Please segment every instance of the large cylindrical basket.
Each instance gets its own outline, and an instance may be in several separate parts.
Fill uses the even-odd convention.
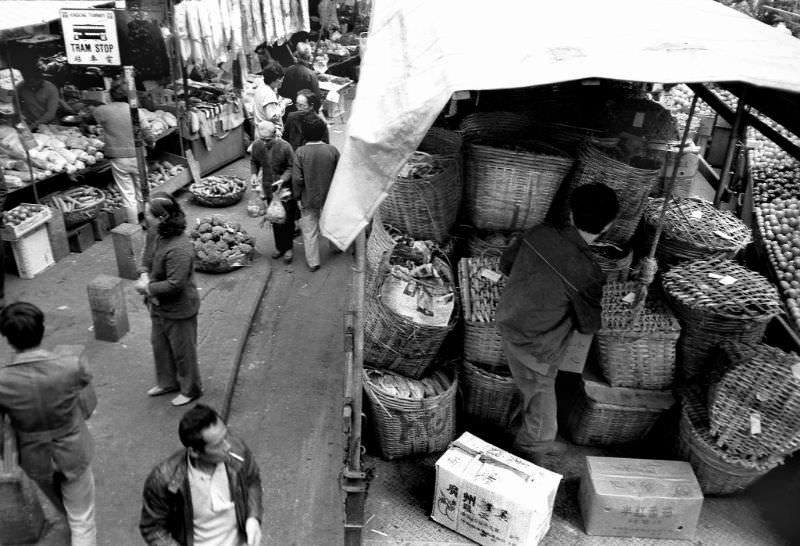
[[[466,420],[465,427],[469,430],[485,431],[493,434],[500,435],[507,432],[518,409],[519,399],[519,391],[510,373],[500,374],[485,370],[464,359],[461,364],[459,379],[459,389],[463,414]]]

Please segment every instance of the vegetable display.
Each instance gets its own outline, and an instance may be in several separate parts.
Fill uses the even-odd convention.
[[[110,186],[104,190],[103,189],[106,199],[106,200],[102,208],[103,210],[110,211],[120,208],[124,207],[125,205],[122,195],[116,187]]]
[[[369,369],[367,373],[368,381],[371,387],[391,396],[408,399],[419,399],[437,396],[446,392],[450,386],[451,382],[443,371],[437,370],[419,379],[414,379],[390,372],[381,370]]]
[[[57,209],[63,213],[89,209],[103,203],[105,199],[104,191],[90,186],[81,185],[70,188],[61,192],[56,192],[47,196],[43,201],[53,208]]]
[[[785,300],[787,308],[796,328],[800,329],[800,232],[797,228],[800,224],[800,199],[796,198],[784,199],[779,198],[769,203],[764,203],[755,209],[756,216],[761,232],[765,239],[765,246],[774,268],[778,283]]]
[[[226,196],[244,191],[246,187],[245,181],[241,178],[229,176],[209,176],[199,181],[194,183],[189,187],[189,191],[197,196],[206,197],[217,197]]]
[[[496,309],[506,282],[506,277],[500,270],[500,256],[486,256],[485,257],[463,258],[459,264],[459,278],[465,316],[466,320],[474,322],[494,322]]]
[[[34,218],[46,212],[46,208],[44,205],[36,204],[23,204],[20,205],[2,213],[3,223],[4,227],[11,227],[18,226],[28,220]]]
[[[247,233],[238,222],[231,222],[218,215],[208,217],[198,218],[196,225],[190,233],[198,261],[197,269],[202,270],[225,271],[246,265],[250,261],[254,248],[255,243],[254,238]]]
[[[150,189],[154,189],[186,169],[183,165],[173,164],[166,160],[155,160],[148,162],[147,168],[148,175],[148,182]]]

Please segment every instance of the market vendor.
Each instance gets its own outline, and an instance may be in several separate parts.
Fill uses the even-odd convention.
[[[39,125],[51,123],[56,119],[60,101],[58,90],[54,84],[44,79],[40,70],[35,67],[27,67],[22,70],[23,81],[16,85],[16,90],[20,103],[22,117],[33,130]]]
[[[600,326],[603,274],[593,258],[589,246],[611,226],[619,211],[619,204],[615,191],[602,184],[586,184],[573,190],[570,199],[570,223],[566,226],[539,225],[524,233],[503,255],[500,268],[509,277],[497,309],[497,326],[504,340],[505,354],[514,380],[521,394],[520,422],[511,450],[540,466],[548,461],[547,456],[563,451],[564,445],[556,442],[557,426],[555,382],[559,364],[565,353],[572,330],[588,334],[596,332]]]
[[[280,96],[294,100],[297,94],[300,90],[307,89],[319,96],[320,96],[319,82],[317,74],[312,67],[313,56],[311,45],[306,42],[298,42],[295,52],[296,62],[286,70],[285,76],[278,92]],[[296,107],[291,104],[285,110],[284,120],[291,112],[296,111]]]

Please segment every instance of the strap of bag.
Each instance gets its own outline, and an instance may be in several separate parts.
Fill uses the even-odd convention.
[[[523,238],[523,242],[541,258],[544,263],[548,265],[552,271],[556,273],[567,286],[577,293],[579,293],[579,290],[552,264],[530,243],[527,239]]]

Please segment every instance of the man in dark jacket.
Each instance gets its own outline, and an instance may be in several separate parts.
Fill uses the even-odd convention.
[[[227,427],[217,412],[208,406],[198,404],[183,415],[179,425],[179,437],[185,448],[176,452],[154,468],[145,482],[139,530],[149,546],[202,546],[206,545],[257,546],[261,539],[261,523],[263,515],[260,474],[251,452],[244,442],[229,433]]]
[[[28,302],[15,302],[5,307],[0,314],[0,332],[5,337],[16,353],[10,364],[0,367],[0,414],[6,413],[17,434],[20,466],[30,478],[34,480],[59,510],[66,513],[73,546],[96,546],[95,503],[95,487],[91,464],[94,451],[94,443],[86,424],[81,404],[81,391],[90,384],[91,376],[85,371],[83,356],[58,354],[40,348],[44,332],[44,315],[38,307]]]
[[[312,67],[313,56],[311,45],[306,42],[299,42],[296,47],[295,54],[296,62],[286,70],[282,84],[279,90],[279,95],[283,97],[294,101],[299,91],[307,89],[320,96],[319,82],[317,74]],[[296,107],[293,103],[285,108],[284,117],[284,122],[290,113],[296,111]]]
[[[558,451],[559,446],[555,441],[557,433],[555,379],[573,329],[588,334],[596,332],[600,326],[600,306],[603,277],[599,266],[595,263],[588,245],[597,239],[608,229],[618,213],[619,205],[615,192],[603,184],[589,184],[575,188],[570,197],[570,225],[562,227],[540,225],[529,230],[505,252],[500,267],[509,277],[497,309],[498,329],[504,338],[505,352],[511,373],[521,393],[521,421],[512,450],[538,464],[543,464],[547,455]]]

